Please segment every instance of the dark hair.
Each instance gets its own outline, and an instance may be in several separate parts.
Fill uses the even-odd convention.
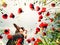
[[[21,32],[18,30],[22,29],[24,31],[25,30],[24,27],[21,27],[17,26],[15,23],[13,24],[16,29],[15,33]]]
[[[15,31],[15,33],[21,32],[19,30],[22,29],[24,31],[25,30],[24,27],[23,27],[18,28],[20,29]]]
[[[21,30],[22,28],[23,32],[25,30],[24,27],[20,27]]]

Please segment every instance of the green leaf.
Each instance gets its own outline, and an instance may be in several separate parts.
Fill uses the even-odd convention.
[[[51,42],[50,45],[56,45],[56,43],[55,42]]]
[[[60,25],[56,25],[59,27],[60,27]]]
[[[55,14],[58,16],[60,16],[60,13]]]
[[[41,42],[39,42],[38,45],[43,45],[43,43]]]
[[[0,30],[0,34],[1,34],[5,31],[2,30]]]

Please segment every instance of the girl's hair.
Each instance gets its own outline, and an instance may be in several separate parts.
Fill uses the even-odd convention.
[[[15,33],[21,32],[20,31],[21,28],[23,31],[25,30],[24,27],[20,27],[20,29],[15,31]]]
[[[17,26],[15,23],[13,24],[16,29],[15,33],[21,32],[18,30],[22,29],[24,31],[25,30],[24,27],[21,27]]]
[[[22,28],[23,32],[25,30],[24,27],[20,27],[21,30]]]

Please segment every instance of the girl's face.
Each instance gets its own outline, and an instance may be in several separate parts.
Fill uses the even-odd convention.
[[[22,29],[19,30],[21,35],[22,34],[23,34],[24,31]]]

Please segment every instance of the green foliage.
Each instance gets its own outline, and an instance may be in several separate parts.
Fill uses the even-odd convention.
[[[0,30],[0,34],[3,34],[4,31],[1,29]]]
[[[58,45],[56,41],[57,41],[57,38],[59,43],[60,41],[60,32],[58,30],[52,31],[50,30],[49,34],[48,32],[46,36],[43,36],[44,42],[46,43],[42,44],[44,43],[39,43],[39,45]]]

